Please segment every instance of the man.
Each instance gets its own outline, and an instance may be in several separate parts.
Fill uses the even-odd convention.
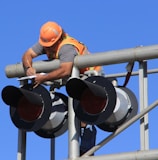
[[[63,79],[67,78],[71,76],[72,69],[75,56],[78,55],[88,54],[88,51],[85,45],[81,43],[75,39],[71,37],[66,33],[64,31],[56,22],[47,22],[41,27],[40,32],[39,41],[30,48],[25,52],[22,58],[23,65],[26,72],[26,75],[30,76],[31,75],[36,75],[34,82],[35,87],[40,84],[41,84],[46,81],[54,80]],[[34,67],[33,69],[32,62],[33,58],[34,58],[43,54],[46,54],[49,60],[58,59],[59,59],[61,63],[59,68],[52,71],[48,73],[43,75],[36,73],[36,71]],[[99,70],[101,68],[99,67],[90,67],[92,68],[87,68],[80,70],[80,73],[84,73],[84,71],[91,69],[95,69]],[[92,144],[88,145],[87,144],[88,148],[81,149],[83,148],[81,147],[85,145],[83,144],[82,143],[80,150],[82,150],[82,154],[88,150],[91,145]],[[93,129],[90,130],[88,129],[89,134],[93,133],[93,130],[96,134],[96,131],[93,125]],[[86,126],[87,125],[83,123],[85,126],[82,127],[82,124],[81,126],[82,128],[86,128]],[[94,144],[92,145],[95,145],[95,141]],[[84,138],[83,135],[82,138]],[[95,140],[95,135],[94,138]],[[89,142],[84,142],[87,143]]]

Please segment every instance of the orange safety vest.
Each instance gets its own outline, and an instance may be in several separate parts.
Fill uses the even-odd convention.
[[[58,56],[60,48],[64,45],[66,44],[70,44],[74,46],[75,46],[76,50],[77,48],[78,55],[81,55],[90,54],[88,51],[86,46],[82,43],[73,38],[66,34],[66,36],[63,40],[59,45],[55,56],[58,60],[59,58],[59,56]],[[80,73],[82,73],[82,75],[85,71],[92,70],[100,71],[101,69],[101,67],[99,66],[95,66],[93,67],[89,67],[82,69],[80,69]]]

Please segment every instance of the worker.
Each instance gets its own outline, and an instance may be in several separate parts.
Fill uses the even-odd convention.
[[[49,21],[42,25],[41,30],[40,28],[40,33],[38,42],[36,43],[23,54],[22,59],[23,65],[27,76],[33,75],[37,75],[36,76],[34,80],[34,85],[35,87],[47,81],[49,81],[67,78],[71,76],[72,69],[75,56],[80,55],[89,54],[89,53],[86,46],[82,43],[75,39],[71,37],[66,33],[65,32],[60,25],[55,22],[53,22]],[[46,74],[42,74],[36,73],[36,69],[32,66],[33,58],[45,54],[46,54],[49,60],[58,59],[60,60],[60,67]],[[92,67],[90,68],[85,68],[80,70],[81,75],[82,74],[86,71],[91,69],[91,70],[95,69],[99,71],[101,67]],[[85,152],[90,148],[88,147],[93,145],[89,144],[87,148],[82,149],[82,146],[84,146],[83,142],[80,149],[81,150]],[[88,134],[89,134],[96,135],[92,133],[94,132],[92,131],[96,132],[94,125]],[[93,139],[95,140],[96,137],[94,135]],[[96,143],[92,140],[94,146],[95,144]],[[82,140],[83,138],[83,134],[82,134]],[[86,126],[83,128],[86,128],[87,124]],[[89,142],[84,142],[87,143]]]

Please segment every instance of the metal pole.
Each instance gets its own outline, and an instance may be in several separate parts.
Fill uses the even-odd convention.
[[[139,63],[139,82],[140,98],[140,111],[143,111],[148,105],[148,93],[147,89],[148,91],[147,76],[147,63],[146,61],[142,61],[140,62]],[[140,120],[140,146],[141,150],[148,150],[149,148],[149,133],[148,114],[144,115]]]
[[[27,137],[26,131],[18,129],[18,147],[17,160],[25,160],[26,158],[26,135]],[[26,81],[20,81],[20,86],[25,84],[28,82]]]
[[[18,147],[17,160],[25,160],[26,158],[26,132],[22,130],[19,129],[18,132]]]
[[[50,158],[51,156],[50,160],[55,160],[55,138],[51,138],[50,142],[51,144],[50,149],[51,147],[50,154]]]
[[[75,159],[73,158],[79,157],[79,121],[75,115],[73,108],[73,99],[69,97],[68,102],[68,124],[69,141],[68,139],[69,145],[69,158],[71,159]],[[79,77],[79,70],[75,67],[73,67],[72,73],[72,77]]]

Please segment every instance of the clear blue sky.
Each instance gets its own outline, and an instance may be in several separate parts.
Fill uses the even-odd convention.
[[[38,40],[39,30],[42,24],[49,20],[58,22],[64,29],[68,33],[86,44],[92,53],[122,49],[135,47],[141,45],[145,46],[158,44],[158,0],[85,0],[76,1],[72,0],[59,0],[55,1],[51,0],[40,1],[0,0],[0,20],[1,24],[0,31],[1,56],[0,75],[1,79],[0,84],[0,91],[7,85],[19,86],[19,82],[15,78],[9,79],[5,76],[5,67],[10,64],[14,64],[21,61],[21,57],[25,50],[32,45]],[[9,107],[0,100],[0,160],[16,160],[17,152],[17,129],[10,120]],[[139,122],[137,122],[106,145],[96,153],[95,155],[135,151],[140,149],[140,144],[139,139],[140,135],[139,130]],[[50,141],[39,137],[32,132],[29,132],[27,140],[27,160],[50,160]],[[158,142],[157,138],[158,132],[157,118],[158,110],[154,109],[149,115],[150,126],[150,148],[154,149],[158,148]],[[56,139],[56,160],[65,160],[68,156],[68,134],[66,133]],[[150,104],[157,99],[157,89],[158,75],[156,74],[149,77],[149,104]],[[105,73],[108,74],[121,72],[125,71],[126,64],[104,66]],[[132,77],[128,85],[128,86],[136,95],[139,101],[138,77]],[[97,142],[99,142],[109,134],[98,129]],[[148,63],[150,68],[157,68],[158,60],[153,60]],[[124,79],[122,77],[119,81],[120,85],[122,84]],[[136,63],[134,70],[138,70],[138,64]]]

